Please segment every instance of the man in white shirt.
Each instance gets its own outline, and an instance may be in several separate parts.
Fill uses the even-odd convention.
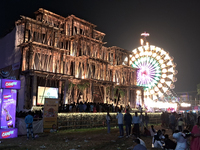
[[[122,114],[120,109],[119,108],[119,112],[117,116],[116,115],[116,119],[118,119],[118,123],[120,134],[119,138],[122,138],[124,136],[123,123],[123,114]]]

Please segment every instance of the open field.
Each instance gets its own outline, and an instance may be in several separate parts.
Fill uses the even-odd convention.
[[[26,137],[27,136],[21,136],[17,138],[11,139],[4,139],[0,141],[2,142],[0,145],[0,150],[41,150],[45,149],[52,150],[126,150],[135,145],[133,141],[133,137],[125,138],[127,137],[119,138],[118,139],[119,134],[119,130],[118,127],[113,127],[115,128],[111,128],[111,133],[107,135],[107,129],[105,128],[97,128],[70,130],[61,130],[56,133],[44,133],[38,134],[39,137],[34,140],[30,138],[27,142]],[[145,141],[146,145],[149,150],[151,149],[151,137],[142,137],[144,136],[140,137]],[[161,129],[160,125],[155,127],[157,129]],[[167,130],[167,134],[171,134],[170,130]]]

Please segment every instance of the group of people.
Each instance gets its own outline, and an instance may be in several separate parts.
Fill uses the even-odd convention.
[[[195,124],[197,122],[197,118],[198,114],[195,112],[196,113],[190,112],[186,112],[179,114],[175,113],[177,112],[171,113],[171,114],[167,112],[163,112],[161,115],[162,127],[168,127],[173,129],[173,132],[177,126],[180,129],[178,130],[183,130],[181,129],[184,125],[188,130],[192,130],[192,128]]]
[[[152,147],[156,148],[169,149],[182,150],[186,150],[190,148],[190,150],[200,150],[200,115],[196,120],[197,124],[193,126],[192,127],[190,122],[190,128],[188,128],[187,124],[185,124],[185,120],[182,118],[182,114],[175,115],[177,113],[173,113],[168,116],[169,117],[168,121],[169,121],[167,128],[170,128],[172,131],[172,136],[174,140],[170,139],[168,134],[164,134],[167,132],[164,128],[161,130],[156,131],[153,125],[152,124],[149,130],[148,127],[149,118],[146,112],[144,117],[141,111],[140,115],[139,116],[137,112],[135,112],[135,116],[132,117],[128,110],[126,110],[126,114],[124,115],[122,114],[120,110],[119,111],[116,117],[117,121],[118,119],[119,133],[120,133],[119,138],[123,137],[124,135],[123,122],[125,122],[126,132],[126,138],[130,137],[130,135],[134,135],[136,145],[133,150],[142,149],[140,150],[146,149],[145,143],[144,142],[140,137],[141,133],[145,136],[151,136],[152,138]],[[106,117],[108,129],[108,133],[110,133],[110,122],[112,119],[108,111]],[[131,133],[131,126],[133,123],[132,134]],[[191,130],[188,129],[192,128]],[[163,123],[162,126],[163,128]]]
[[[119,106],[116,105],[115,107],[113,104],[101,103],[94,103],[88,102],[82,103],[84,102],[76,103],[75,102],[72,104],[66,104],[59,107],[59,112],[93,112],[91,113],[100,112],[107,112],[108,109],[111,112],[118,112],[119,109],[122,110],[126,109],[121,105]],[[130,105],[126,106],[126,107],[130,107],[128,106]]]
[[[135,116],[132,117],[128,109],[126,109],[126,113],[127,114],[123,115],[120,109],[119,110],[117,114],[116,118],[118,121],[118,123],[120,134],[119,136],[120,138],[124,136],[123,122],[125,122],[126,130],[126,137],[128,138],[131,134],[131,125],[134,124],[134,126],[132,130],[132,135],[133,133],[136,137],[140,137],[140,128],[141,126],[141,131],[145,133],[145,129],[149,128],[148,127],[149,119],[149,117],[146,112],[144,117],[141,111],[141,113],[139,117],[137,112],[135,112]],[[108,111],[106,116],[106,120],[108,129],[108,133],[110,133],[110,122],[112,119]]]

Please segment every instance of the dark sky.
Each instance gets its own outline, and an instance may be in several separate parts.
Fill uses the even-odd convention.
[[[19,19],[21,14],[22,15],[30,17],[34,17],[34,12],[39,8],[43,8],[65,17],[72,14],[80,18],[97,25],[96,29],[106,34],[104,41],[107,42],[107,46],[117,46],[131,51],[141,45],[139,45],[140,34],[145,31],[150,33],[148,40],[151,44],[160,47],[169,52],[170,56],[174,56],[174,61],[177,65],[176,69],[178,70],[177,79],[175,90],[177,92],[196,91],[196,86],[200,81],[200,37],[199,39],[200,31],[200,0],[194,0],[191,1],[187,0],[6,0],[2,0],[0,3],[0,16],[1,20],[0,27],[0,36],[2,37],[13,26],[15,21]]]

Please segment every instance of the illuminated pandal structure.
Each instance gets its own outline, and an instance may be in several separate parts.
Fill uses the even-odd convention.
[[[82,98],[81,102],[90,102],[111,103],[125,105],[130,104],[132,108],[136,106],[136,97],[140,98],[140,102],[143,106],[144,101],[143,96],[143,87],[137,86],[137,78],[136,69],[131,66],[131,57],[132,52],[126,50],[115,46],[111,47],[105,47],[103,40],[105,34],[95,29],[96,25],[72,15],[67,17],[63,17],[47,10],[41,8],[35,12],[36,19],[29,18],[21,15],[21,19],[16,22],[18,46],[22,52],[21,75],[25,76],[25,108],[30,108],[37,105],[43,105],[43,103],[38,101],[40,97],[38,97],[38,86],[43,87],[44,90],[47,87],[54,87],[58,88],[58,98],[61,105],[79,102],[80,94]],[[139,96],[135,91],[139,90]],[[127,61],[123,61],[126,57]],[[44,97],[44,91],[42,97]]]

